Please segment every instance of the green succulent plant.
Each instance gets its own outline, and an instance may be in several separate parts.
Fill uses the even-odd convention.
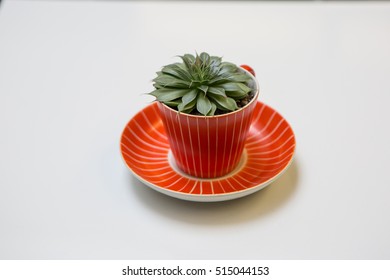
[[[253,89],[247,85],[252,78],[233,63],[223,62],[221,57],[211,56],[203,51],[200,55],[195,56],[188,54],[181,56],[182,62],[171,64],[164,66],[160,72],[157,72],[157,77],[153,79],[155,90],[148,94],[155,96],[157,100],[181,112],[209,116],[219,113],[230,112],[238,109],[237,101],[246,98]]]

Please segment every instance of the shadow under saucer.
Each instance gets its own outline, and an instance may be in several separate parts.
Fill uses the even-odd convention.
[[[253,194],[238,199],[219,202],[195,202],[182,200],[167,196],[151,189],[141,182],[133,175],[129,173],[129,179],[132,193],[137,196],[145,205],[159,214],[169,218],[192,224],[216,225],[216,226],[241,223],[260,218],[275,211],[283,207],[293,195],[296,190],[299,179],[299,172],[297,160],[295,158],[290,166],[280,178],[265,188]]]

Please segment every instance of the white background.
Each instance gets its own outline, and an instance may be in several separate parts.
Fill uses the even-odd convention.
[[[390,7],[390,3],[264,2],[121,2],[3,1],[0,10],[0,259],[390,259],[390,179],[389,175],[390,131]],[[248,64],[255,68],[261,89],[260,99],[280,112],[289,121],[296,134],[297,146],[295,162],[279,180],[256,194],[234,201],[205,204],[182,201],[157,193],[136,180],[126,168],[119,153],[119,141],[122,130],[130,118],[150,102],[151,98],[141,94],[152,90],[151,80],[162,65],[175,62],[175,55],[205,51],[239,64]]]

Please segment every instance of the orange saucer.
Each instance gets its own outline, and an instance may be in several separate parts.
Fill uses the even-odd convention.
[[[208,202],[230,200],[251,194],[265,187],[278,178],[288,167],[292,161],[295,150],[295,136],[289,124],[278,112],[261,102],[257,102],[252,123],[241,160],[237,167],[230,173],[222,177],[211,179],[202,179],[190,176],[178,169],[171,153],[162,122],[159,116],[157,104],[153,103],[142,110],[133,117],[126,126],[121,137],[121,154],[126,164],[138,179],[151,188],[170,196],[186,200]]]

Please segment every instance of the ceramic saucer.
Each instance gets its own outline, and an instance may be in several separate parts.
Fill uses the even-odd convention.
[[[292,129],[285,119],[275,110],[261,102],[257,102],[251,126],[241,160],[235,170],[222,177],[211,179],[203,179],[190,176],[178,169],[172,156],[162,122],[159,115],[157,104],[153,103],[136,114],[125,127],[121,137],[121,154],[126,164],[136,177],[148,186],[160,192],[173,197],[186,200],[208,202],[230,200],[251,194],[265,187],[278,178],[288,167],[292,161],[295,150],[295,137]]]

